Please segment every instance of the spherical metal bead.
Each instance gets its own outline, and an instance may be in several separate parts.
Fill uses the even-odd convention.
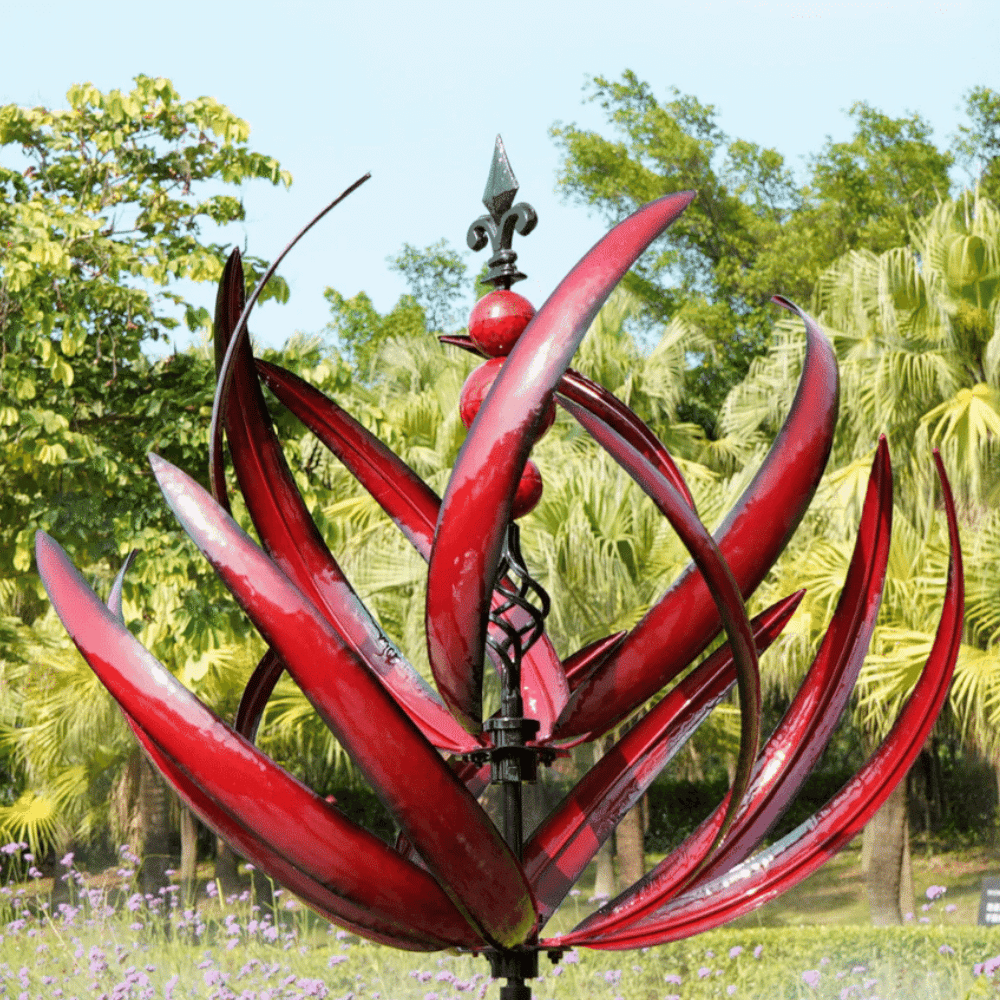
[[[529,301],[519,294],[508,289],[495,289],[478,301],[470,314],[468,334],[480,351],[489,357],[504,357],[509,354],[523,331],[535,314],[535,309]]]

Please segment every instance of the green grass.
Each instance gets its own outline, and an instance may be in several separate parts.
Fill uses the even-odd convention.
[[[272,914],[255,911],[250,897],[225,903],[202,895],[194,914],[165,917],[134,896],[120,895],[118,908],[107,906],[107,892],[121,890],[112,877],[86,883],[79,905],[50,917],[46,898],[51,884],[40,879],[0,889],[0,998],[104,1000],[205,998],[209,1000],[298,1000],[307,996],[367,1000],[456,1000],[499,996],[499,985],[489,983],[484,959],[469,955],[401,953],[370,944],[328,926],[283,893]],[[692,939],[631,953],[577,951],[555,967],[543,956],[540,978],[531,984],[535,999],[658,1000],[673,996],[694,1000],[713,997],[932,1000],[1000,995],[1000,976],[974,975],[974,966],[1000,953],[1000,931],[975,926],[979,878],[989,857],[969,853],[914,859],[915,887],[921,895],[929,884],[948,885],[948,893],[904,927],[876,929],[868,926],[856,849],[847,851],[792,893],[735,924]],[[566,926],[588,910],[582,896],[573,899]]]

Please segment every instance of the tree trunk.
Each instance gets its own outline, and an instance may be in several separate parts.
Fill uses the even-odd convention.
[[[188,907],[196,895],[197,853],[197,831],[198,823],[193,813],[186,807],[182,805],[180,811],[181,858],[179,875],[180,879],[180,898],[183,906]]]
[[[221,838],[217,838],[217,848],[215,870],[215,877],[224,898],[239,893],[238,868],[238,861],[237,857],[228,844]]]
[[[615,832],[615,836],[619,865],[619,882],[622,891],[641,879],[645,873],[644,841],[643,832],[643,808],[641,799],[620,821]]]
[[[168,790],[156,769],[143,752],[139,761],[139,786],[138,795],[141,854],[141,866],[139,874],[139,887],[143,895],[158,898],[160,889],[165,887],[169,881],[165,871],[170,867],[169,844],[170,831]]]
[[[900,909],[905,919],[908,914],[912,916],[914,912],[914,890],[913,886],[909,828],[908,818],[904,823],[904,838],[903,859],[901,864],[900,885]]]
[[[902,924],[904,912],[910,912],[912,905],[912,881],[909,882],[909,904],[903,903],[903,893],[910,874],[904,879],[904,866],[909,867],[907,797],[907,784],[904,778],[869,823],[866,834],[870,839],[870,851],[867,875],[867,887],[872,923],[877,926]]]
[[[594,895],[610,898],[616,895],[616,880],[614,868],[614,853],[615,835],[613,832],[601,846],[595,856],[595,874]],[[614,737],[610,735],[593,744],[593,756],[595,765],[600,761],[604,753],[613,746]]]
[[[614,835],[612,834],[599,849],[594,859],[596,867],[594,890],[594,896],[604,897],[609,899],[616,895],[616,882],[613,859],[614,849]]]

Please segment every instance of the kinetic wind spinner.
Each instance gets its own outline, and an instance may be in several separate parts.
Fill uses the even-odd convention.
[[[598,309],[641,253],[690,204],[692,192],[655,200],[615,227],[582,258],[538,312],[509,288],[518,278],[511,236],[533,229],[536,213],[514,199],[517,187],[499,139],[481,216],[468,231],[470,248],[494,244],[488,279],[495,288],[475,306],[467,336],[441,339],[494,358],[470,376],[461,398],[469,433],[442,498],[342,408],[290,372],[252,357],[246,319],[261,287],[245,305],[240,253],[233,251],[220,284],[215,325],[220,367],[210,450],[214,499],[180,470],[152,454],[150,460],[168,504],[270,645],[245,692],[233,727],[219,719],[140,646],[120,619],[121,574],[106,607],[90,590],[54,541],[39,533],[36,560],[50,598],[75,643],[120,704],[140,743],[184,801],[218,834],[327,918],[367,938],[404,950],[465,949],[489,956],[504,1000],[527,1000],[541,950],[555,959],[569,946],[627,950],[689,936],[748,912],[805,878],[857,834],[905,774],[923,745],[946,695],[960,643],[963,585],[955,510],[943,468],[936,457],[950,531],[951,561],[942,618],[926,667],[890,734],[861,771],[813,818],[767,850],[752,854],[794,797],[828,741],[858,675],[878,613],[891,538],[891,470],[884,440],[877,449],[852,560],[839,604],[806,679],[780,724],[761,749],[758,655],[775,639],[798,605],[799,592],[749,621],[743,605],[778,557],[811,500],[829,455],[838,407],[838,375],[832,349],[811,319],[783,298],[775,301],[803,317],[809,341],[800,383],[788,417],[756,477],[712,538],[702,524],[680,473],[658,439],[628,407],[568,365]],[[551,421],[553,400],[565,408],[647,493],[687,546],[694,562],[635,627],[560,659],[543,632],[548,598],[526,569],[514,521],[537,501],[542,485],[528,453]],[[360,602],[313,523],[285,461],[264,404],[261,381],[332,450],[428,562],[426,633],[436,691],[426,684]],[[613,828],[735,683],[742,713],[740,755],[731,793],[678,850],[566,935],[542,937],[544,926]],[[386,806],[401,830],[395,848],[381,841],[272,762],[252,744],[261,712],[281,672],[287,669]],[[523,842],[520,789],[557,750],[600,737],[664,690],[664,694]],[[224,425],[241,491],[264,548],[247,537],[227,513],[221,446]],[[482,719],[482,679],[487,656],[500,672],[501,711]],[[501,785],[503,835],[476,801],[489,782]],[[729,641],[673,685],[721,630]]]

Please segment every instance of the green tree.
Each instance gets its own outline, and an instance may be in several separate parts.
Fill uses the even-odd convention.
[[[716,109],[676,90],[662,103],[634,73],[626,72],[620,81],[594,78],[589,97],[603,108],[616,135],[613,139],[572,125],[556,125],[551,132],[564,153],[559,185],[566,195],[616,221],[655,197],[690,188],[698,193],[690,207],[657,244],[660,250],[635,267],[625,281],[663,321],[679,313],[708,335],[716,348],[689,371],[683,414],[715,434],[718,409],[729,390],[743,378],[752,359],[766,351],[773,322],[767,302],[777,292],[808,304],[818,275],[846,251],[863,248],[877,253],[905,242],[914,221],[927,215],[949,192],[952,154],[934,145],[927,122],[916,114],[894,120],[863,102],[850,108],[855,133],[848,142],[829,142],[810,162],[805,183],[796,180],[779,151],[727,136],[719,126]]]
[[[443,239],[421,250],[405,242],[399,254],[389,260],[392,269],[404,277],[412,295],[423,310],[430,330],[437,332],[450,332],[456,320],[456,305],[468,297],[467,266],[458,252]]]
[[[966,109],[971,124],[959,126],[957,141],[955,145],[958,158],[967,169],[974,183],[979,185],[981,192],[995,203],[1000,202],[1000,93],[985,87],[975,87],[966,96]]]
[[[168,80],[139,76],[132,91],[102,93],[88,83],[69,89],[67,109],[26,108],[10,105],[0,108],[0,231],[0,445],[0,578],[9,579],[30,569],[33,531],[42,527],[60,534],[78,561],[88,565],[120,553],[151,519],[151,479],[145,467],[145,452],[169,435],[190,459],[203,451],[203,414],[191,410],[183,356],[174,364],[151,365],[143,355],[143,343],[164,338],[183,318],[192,330],[207,322],[207,312],[184,301],[173,287],[176,280],[215,281],[221,272],[224,247],[201,239],[204,224],[222,225],[244,218],[242,199],[225,188],[257,177],[274,184],[291,182],[276,160],[250,149],[248,125],[212,98],[183,100]],[[270,293],[284,299],[288,288],[279,281]],[[251,261],[249,278],[264,262]],[[180,463],[201,470],[203,461]],[[176,433],[164,430],[180,418]]]
[[[332,314],[327,330],[335,336],[338,347],[362,378],[371,368],[372,360],[382,345],[391,338],[403,339],[438,332],[452,332],[457,317],[456,304],[469,297],[473,290],[467,278],[467,266],[458,252],[443,239],[421,250],[405,242],[398,255],[388,258],[391,269],[405,278],[410,293],[402,296],[388,313],[380,314],[364,290],[349,299],[331,287],[324,292]]]
[[[846,254],[821,275],[816,294],[820,322],[833,341],[841,371],[841,410],[830,466],[862,468],[883,432],[896,458],[899,494],[914,513],[924,507],[931,483],[931,447],[940,447],[970,526],[995,500],[998,487],[997,451],[1000,435],[1000,212],[986,198],[969,194],[941,203],[915,225],[909,242],[877,254],[863,249]],[[790,403],[805,344],[798,325],[781,319],[775,326],[775,346],[769,355],[754,362],[748,378],[727,399],[720,423],[726,433],[740,440],[764,440],[775,434]]]
[[[245,217],[239,186],[251,179],[290,184],[277,161],[250,148],[248,125],[212,98],[183,100],[168,80],[139,76],[131,91],[102,93],[88,83],[70,88],[65,109],[0,107],[0,483],[0,600],[21,622],[22,653],[0,648],[4,680],[5,743],[21,797],[8,804],[0,823],[54,848],[66,837],[86,839],[108,819],[109,788],[120,780],[135,752],[118,719],[89,688],[76,653],[52,649],[44,601],[30,570],[34,530],[42,528],[56,534],[88,575],[106,587],[125,553],[135,545],[144,553],[126,587],[132,627],[178,672],[242,640],[244,622],[217,607],[218,586],[192,549],[179,540],[147,467],[146,451],[156,450],[204,480],[214,369],[208,351],[193,350],[151,362],[143,346],[166,337],[183,321],[192,331],[208,323],[208,312],[183,300],[176,280],[215,281],[227,249],[202,237],[204,226],[224,225]],[[268,296],[285,299],[288,287],[278,279]],[[251,282],[265,262],[251,259],[245,267]],[[92,735],[88,750],[74,734],[77,724]]]

